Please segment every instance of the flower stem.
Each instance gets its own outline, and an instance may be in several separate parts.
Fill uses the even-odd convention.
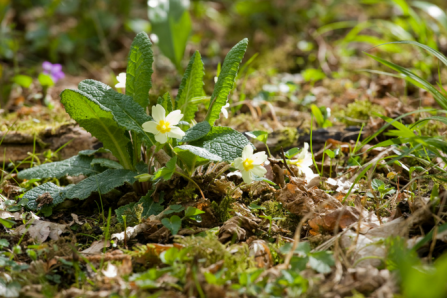
[[[190,177],[185,174],[178,171],[173,172],[178,175],[183,177],[194,184],[196,188],[200,191],[201,194],[203,199],[206,199],[201,189],[197,183]]]

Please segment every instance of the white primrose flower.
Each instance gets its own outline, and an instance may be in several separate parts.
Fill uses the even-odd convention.
[[[287,163],[290,164],[295,165],[298,169],[300,173],[305,175],[305,176],[308,180],[312,179],[315,175],[310,167],[313,163],[312,158],[312,154],[308,152],[309,147],[308,143],[304,143],[304,147],[301,151],[301,152],[296,155],[294,159],[287,160]]]
[[[110,263],[108,263],[106,270],[102,270],[103,275],[109,278],[113,278],[117,276],[118,271],[116,266]]]
[[[115,86],[117,88],[125,88],[126,86],[126,73],[121,73],[115,78],[119,81],[118,82]]]
[[[221,112],[226,119],[228,119],[228,115],[229,115],[227,110],[226,109],[230,107],[230,105],[228,102],[221,108]]]
[[[233,163],[234,167],[241,171],[242,177],[244,182],[248,184],[253,181],[255,175],[259,177],[263,177],[267,171],[262,165],[267,159],[267,155],[264,151],[253,154],[253,147],[249,144],[244,147],[241,158],[236,158]]]
[[[142,127],[144,131],[154,134],[156,141],[162,144],[167,143],[168,137],[172,138],[181,139],[186,133],[176,126],[183,117],[180,110],[173,111],[166,116],[165,117],[166,112],[164,108],[160,104],[156,104],[158,105],[152,107],[152,117],[154,120],[143,123]]]

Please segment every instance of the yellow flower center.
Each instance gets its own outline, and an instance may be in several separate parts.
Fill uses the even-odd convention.
[[[303,161],[303,159],[299,159],[295,160],[289,160],[289,164],[296,165],[294,166],[301,167],[301,165]]]
[[[164,134],[165,133],[169,132],[171,131],[170,124],[170,123],[164,120],[160,120],[157,126],[156,127],[159,132]]]
[[[243,166],[246,172],[247,171],[248,171],[254,168],[253,162],[255,162],[251,159],[248,158],[243,161]]]

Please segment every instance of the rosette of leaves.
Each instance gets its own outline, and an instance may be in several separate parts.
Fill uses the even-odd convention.
[[[86,199],[93,192],[104,194],[126,183],[135,186],[138,182],[136,176],[147,173],[149,158],[142,155],[142,146],[145,153],[153,149],[163,150],[171,157],[171,161],[152,176],[152,180],[170,179],[175,173],[185,177],[190,177],[197,167],[213,161],[231,161],[241,156],[243,148],[250,143],[244,135],[228,127],[214,126],[233,87],[240,63],[246,51],[248,40],[244,39],[233,47],[227,55],[211,97],[205,121],[193,125],[199,99],[204,97],[203,84],[204,68],[199,52],[195,52],[191,58],[182,79],[178,93],[174,101],[168,93],[160,97],[158,101],[167,111],[180,110],[184,116],[186,134],[183,139],[167,144],[157,144],[153,135],[143,130],[142,124],[153,119],[145,112],[151,110],[149,99],[149,92],[152,86],[151,80],[153,59],[152,45],[146,33],[139,33],[132,42],[127,64],[125,94],[120,93],[103,83],[93,80],[85,80],[80,82],[77,90],[65,89],[61,94],[61,101],[66,111],[77,123],[100,141],[105,146],[98,151],[86,150],[64,161],[49,163],[22,171],[18,175],[20,179],[33,179],[60,178],[67,175],[74,176],[84,175],[88,177],[77,184],[64,187],[58,186],[50,182],[41,185],[25,193],[24,197],[27,207],[32,210],[39,209],[37,201],[38,197],[49,192],[53,199],[51,208],[67,199]],[[95,155],[106,150],[118,160],[100,158]]]

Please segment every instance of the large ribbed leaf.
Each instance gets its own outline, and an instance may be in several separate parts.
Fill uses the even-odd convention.
[[[188,169],[190,172],[194,171],[197,166],[203,165],[211,161],[222,161],[222,159],[219,155],[213,154],[206,149],[199,147],[188,145],[182,145],[181,146],[177,146],[174,150],[178,157]]]
[[[71,199],[80,199],[82,200],[88,198],[92,192],[98,192],[102,194],[106,194],[115,188],[123,185],[126,183],[133,184],[136,180],[134,177],[138,175],[138,173],[130,170],[120,169],[109,169],[99,174],[91,176],[83,180],[69,189],[66,194],[66,198]]]
[[[175,109],[180,110],[184,116],[182,120],[189,122],[195,118],[195,113],[198,109],[198,104],[192,104],[191,101],[194,97],[199,97],[203,95],[203,84],[204,68],[200,53],[196,51],[191,58],[181,82],[178,93],[176,99],[176,105]]]
[[[221,108],[226,104],[228,97],[233,87],[237,74],[240,64],[244,56],[248,43],[248,39],[245,38],[233,47],[229,52],[226,57],[212,95],[206,119],[212,127],[217,119],[218,119],[221,112]]]
[[[59,178],[63,177],[67,175],[72,176],[76,176],[83,175],[87,176],[100,173],[99,169],[96,169],[90,165],[94,157],[82,156],[75,156],[62,161],[49,163],[24,170],[18,173],[18,178],[23,179],[34,179],[55,178]]]
[[[247,138],[242,134],[231,128],[227,127],[213,127],[211,131],[204,137],[197,141],[191,143],[191,145],[204,148],[214,155],[220,156],[223,160],[230,161],[234,160],[236,158],[241,157],[243,148],[247,145],[251,144]]]
[[[191,128],[186,131],[185,135],[181,140],[181,142],[191,142],[199,139],[207,135],[211,128],[210,124],[208,122],[204,121],[197,124]]]
[[[102,142],[105,148],[110,150],[123,166],[125,168],[131,169],[133,167],[130,159],[129,146],[130,140],[125,135],[125,130],[117,125],[110,110],[99,103],[98,100],[89,94],[79,90],[65,89],[61,95],[61,101],[67,112],[73,119],[77,121],[79,125],[85,129]]]
[[[131,45],[131,49],[129,54],[126,75],[126,94],[132,96],[134,101],[138,103],[141,107],[146,108],[149,103],[149,91],[152,85],[151,80],[151,76],[153,72],[152,68],[153,58],[152,45],[146,33],[142,32],[136,36]]]
[[[66,187],[60,187],[50,182],[48,182],[32,189],[25,193],[22,199],[28,199],[27,207],[32,210],[38,209],[38,204],[37,199],[46,192],[51,196],[52,200],[53,198],[52,203],[46,205],[51,206],[51,207],[62,203],[66,198],[66,192],[75,185],[70,185]]]

